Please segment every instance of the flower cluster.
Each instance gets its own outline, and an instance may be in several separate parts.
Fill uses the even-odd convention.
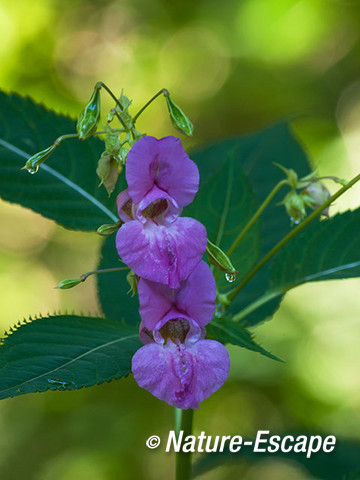
[[[216,284],[210,268],[201,259],[205,251],[207,242],[206,229],[201,223],[193,219],[180,216],[183,207],[191,203],[198,189],[199,173],[196,165],[186,154],[179,139],[170,136],[159,140],[146,136],[137,141],[130,151],[126,162],[126,179],[129,187],[118,195],[117,201],[120,218],[124,223],[117,233],[116,244],[119,255],[140,278],[138,286],[141,319],[140,336],[144,346],[137,351],[132,360],[132,371],[138,384],[169,404],[183,409],[198,408],[200,402],[217,390],[224,382],[228,375],[230,364],[228,353],[224,346],[214,340],[205,340],[205,327],[215,312]]]

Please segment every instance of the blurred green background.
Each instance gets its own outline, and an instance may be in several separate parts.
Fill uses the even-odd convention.
[[[162,87],[167,87],[195,124],[195,137],[183,141],[188,148],[238,134],[250,133],[284,118],[292,119],[294,131],[322,173],[348,178],[359,171],[360,125],[360,1],[351,0],[224,0],[170,1],[126,0],[112,1],[0,0],[0,89],[30,96],[56,111],[76,117],[89,97],[96,80],[102,80],[118,93],[123,89],[134,101],[134,112]],[[195,433],[205,430],[209,434],[239,434],[253,437],[259,428],[278,434],[290,430],[326,431],[340,438],[360,439],[360,315],[359,279],[302,286],[288,294],[275,318],[256,329],[257,341],[287,362],[282,365],[250,352],[230,347],[232,366],[229,380],[220,391],[204,402],[195,416]],[[4,400],[0,404],[0,473],[3,480],[65,480],[172,479],[174,456],[145,448],[147,436],[158,433],[164,440],[174,420],[172,408],[156,400],[130,378],[86,390],[38,394]],[[52,289],[61,279],[74,277],[95,267],[101,240],[94,234],[72,233],[23,208],[0,202],[0,251],[1,325],[3,329],[30,314],[69,310],[99,313],[93,278],[70,292]],[[232,464],[200,476],[205,480],[238,478],[279,480],[316,478],[291,461],[265,460],[257,464]],[[163,99],[158,101],[139,119],[138,128],[157,137],[173,133]],[[333,212],[360,204],[359,188],[355,188],[331,208]]]

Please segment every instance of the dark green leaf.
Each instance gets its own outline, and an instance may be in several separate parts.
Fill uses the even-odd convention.
[[[20,326],[4,339],[3,344],[0,348],[0,399],[28,393],[41,392],[48,390],[72,390],[90,386],[119,378],[130,373],[132,356],[141,345],[137,330],[106,319],[75,316],[76,315],[60,315],[38,319]]]
[[[270,358],[281,362],[282,360],[270,353],[255,342],[251,333],[244,327],[238,323],[226,318],[218,319],[214,319],[206,326],[207,338],[216,340],[224,344],[228,343],[248,349],[259,353]]]
[[[360,276],[360,209],[353,211],[348,211],[342,214],[338,214],[331,218],[320,222],[316,220],[290,241],[278,254],[271,265],[270,274],[270,294],[279,294],[305,282],[347,278]]]
[[[133,298],[129,292],[130,286],[126,280],[127,271],[120,271],[118,272],[108,273],[97,276],[98,296],[102,310],[105,316],[113,320],[120,320],[124,318],[127,324],[136,325],[140,324],[140,317],[138,311],[138,298],[136,294]],[[115,234],[106,238],[102,247],[100,261],[97,268],[101,269],[117,267],[121,265],[115,244]]]
[[[245,226],[257,208],[257,203],[250,186],[242,171],[241,165],[236,160],[236,148],[223,151],[223,157],[220,157],[218,165],[209,165],[213,173],[202,178],[202,171],[200,172],[201,186],[194,202],[186,210],[185,214],[195,218],[204,224],[207,228],[208,238],[225,252],[231,246],[237,235]],[[250,230],[248,234],[231,256],[231,261],[233,265],[239,272],[238,278],[242,278],[254,263],[258,256],[260,245],[260,238],[259,221]],[[225,276],[222,272],[219,277],[218,286],[222,291],[229,290],[231,284],[226,281]],[[207,155],[206,151],[201,154],[197,154],[193,156],[200,166],[207,165]]]
[[[229,173],[229,169],[222,170],[229,159],[228,154],[232,152],[235,157],[234,172],[240,164],[260,205],[273,188],[283,177],[281,170],[272,164],[275,162],[280,163],[286,167],[295,169],[299,176],[303,176],[309,173],[308,161],[304,152],[299,144],[294,138],[287,123],[281,123],[258,133],[218,143],[202,150],[191,156],[198,164],[200,171],[200,190],[195,201],[194,207],[187,209],[185,213],[194,216],[204,223],[211,232],[216,228],[216,215],[208,206],[206,187],[208,183],[217,183],[217,178],[221,173],[223,178]],[[290,222],[283,207],[276,205],[287,192],[285,188],[276,195],[261,217],[262,238],[261,242],[261,257],[290,231]],[[268,269],[266,265],[244,288],[230,307],[229,312],[238,312],[253,302],[267,291],[269,283],[268,276]],[[242,320],[248,326],[257,324],[273,314],[279,305],[281,297],[277,297],[266,302]],[[253,248],[250,244],[254,241],[254,232],[250,231],[239,246],[239,255],[245,256],[248,250],[251,261],[237,264],[232,255],[231,259],[234,265],[240,272],[239,279],[246,274],[254,260]],[[241,222],[243,218],[249,218],[253,212],[253,206],[245,204],[235,218],[232,211],[230,220],[234,223],[230,241],[238,234],[244,224],[235,225],[235,219]],[[226,188],[226,182],[221,180],[222,189]],[[238,183],[234,181],[235,189],[240,188]],[[226,249],[227,245],[220,244],[221,248]],[[233,200],[229,202],[231,209]],[[213,199],[218,202],[216,195]],[[220,204],[224,205],[224,199]],[[215,240],[209,236],[210,240]]]
[[[101,224],[118,221],[115,204],[115,194],[109,199],[107,193],[103,187],[98,188],[99,182],[96,173],[96,166],[105,145],[99,139],[91,138],[85,142],[77,139],[69,139],[62,143],[35,175],[31,175],[26,171],[21,169],[29,157],[51,145],[58,136],[76,131],[75,122],[48,110],[26,98],[0,92],[0,195],[3,199],[23,205],[57,222],[67,228],[88,231],[97,229]]]

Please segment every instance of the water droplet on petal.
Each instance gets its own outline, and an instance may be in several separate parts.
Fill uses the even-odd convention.
[[[226,273],[225,276],[226,280],[231,283],[235,282],[236,278],[236,274],[234,273]]]

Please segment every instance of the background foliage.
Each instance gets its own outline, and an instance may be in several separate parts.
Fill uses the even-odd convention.
[[[220,16],[218,1],[199,1],[187,8],[180,1],[62,2],[46,0],[31,3],[23,1],[0,4],[0,25],[2,30],[0,88],[30,96],[63,113],[76,116],[99,78],[116,90],[123,87],[138,108],[161,87],[167,87],[195,124],[195,136],[186,145],[194,148],[221,138],[252,132],[286,117],[293,119],[293,128],[322,172],[348,178],[358,170],[360,89],[358,64],[360,12],[358,1],[231,0],[222,4]],[[205,402],[196,417],[195,430],[200,431],[206,423],[208,433],[221,434],[240,433],[251,437],[258,428],[279,432],[290,430],[330,431],[339,437],[359,439],[360,383],[358,373],[359,358],[358,279],[299,287],[288,295],[273,321],[255,330],[260,343],[287,362],[281,365],[255,353],[231,348],[232,366],[230,381],[216,394]],[[71,392],[52,392],[2,401],[0,405],[0,468],[5,479],[64,480],[116,480],[120,474],[125,478],[169,478],[174,460],[160,451],[148,451],[144,445],[149,434],[165,436],[172,421],[172,410],[138,388],[130,378],[97,387]],[[92,316],[100,311],[94,296],[94,279],[71,291],[52,290],[60,279],[76,276],[95,267],[101,240],[90,234],[68,232],[32,212],[1,202],[0,275],[3,329],[28,315],[75,308]],[[278,479],[316,478],[291,460],[269,459],[257,464],[233,464],[202,475],[204,479],[229,479],[240,474],[247,480],[263,477]],[[173,134],[166,112],[165,102],[160,101],[139,120],[139,128],[157,136]],[[355,190],[337,202],[334,211],[359,202]]]

